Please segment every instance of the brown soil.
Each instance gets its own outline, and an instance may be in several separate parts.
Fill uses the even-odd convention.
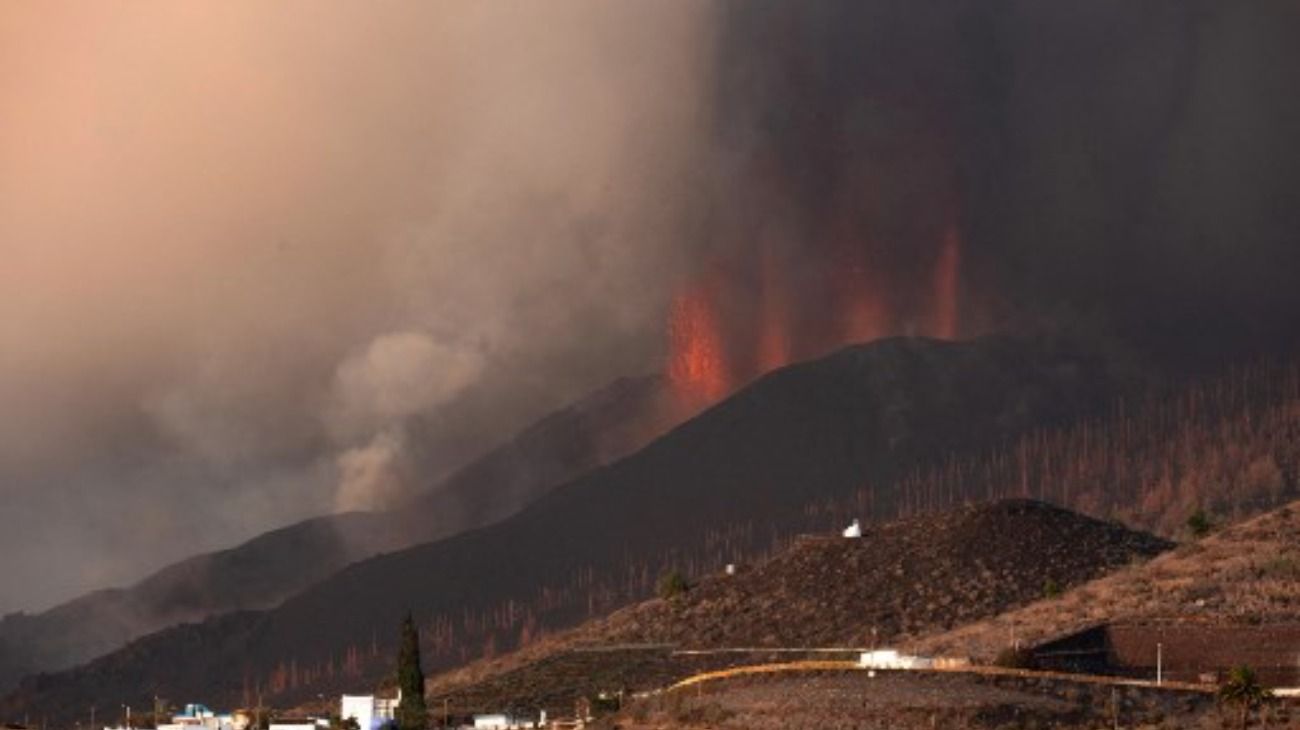
[[[1186,544],[1147,563],[1131,567],[1063,594],[1059,599],[1043,601],[945,633],[911,642],[909,648],[919,652],[969,656],[977,660],[990,660],[1007,645],[1011,637],[1030,646],[1095,625],[1110,622],[1177,621],[1207,624],[1260,626],[1294,623],[1300,611],[1300,501],[1230,528],[1197,542]]]
[[[1043,598],[1044,594],[1087,582],[1107,572],[1154,556],[1172,547],[1167,541],[1039,502],[1008,500],[890,523],[870,530],[860,539],[816,538],[799,541],[789,550],[736,576],[718,575],[707,578],[680,599],[650,601],[627,609],[589,627],[588,639],[609,642],[662,642],[688,647],[861,647],[949,629]]]
[[[1162,552],[1171,545],[1157,538],[1037,502],[1010,500],[900,521],[869,530],[861,539],[809,538],[767,561],[734,574],[710,576],[678,598],[645,602],[518,653],[432,679],[430,693],[468,711],[518,707],[571,708],[575,698],[609,690],[652,691],[700,670],[764,661],[757,652],[689,657],[671,655],[670,649],[860,647],[943,630],[1035,601],[1051,586],[1069,587]],[[624,651],[586,651],[582,647],[607,647],[631,644],[658,646]],[[785,653],[783,660],[802,658]]]

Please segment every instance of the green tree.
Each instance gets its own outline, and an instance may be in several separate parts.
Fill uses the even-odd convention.
[[[684,594],[688,590],[689,585],[686,579],[680,572],[674,571],[670,571],[660,576],[657,585],[657,592],[660,598],[667,600],[675,598]]]
[[[1187,527],[1192,536],[1197,539],[1203,538],[1212,531],[1213,525],[1209,518],[1203,509],[1198,509],[1187,519]]]
[[[402,623],[397,672],[397,681],[401,697],[396,713],[396,723],[399,730],[425,730],[428,723],[428,712],[424,695],[424,675],[421,665],[418,631],[409,612]]]
[[[1061,585],[1053,579],[1049,578],[1044,582],[1043,593],[1045,599],[1055,599],[1060,597],[1063,591]]]
[[[1251,710],[1261,705],[1272,697],[1272,693],[1260,683],[1254,670],[1246,664],[1232,668],[1227,677],[1218,690],[1218,699],[1220,703],[1238,707],[1239,728],[1246,730]]]
[[[361,730],[358,721],[353,717],[342,718],[332,717],[330,720],[330,726],[331,730]]]

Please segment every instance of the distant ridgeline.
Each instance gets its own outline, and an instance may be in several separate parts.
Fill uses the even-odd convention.
[[[1236,520],[1300,498],[1300,363],[1263,363],[1243,368],[1154,397],[1116,399],[1106,413],[1056,428],[1037,429],[982,452],[916,468],[899,479],[875,485],[868,482],[846,497],[810,499],[799,510],[763,521],[747,520],[717,524],[647,557],[628,558],[607,572],[593,566],[576,568],[567,580],[542,586],[531,600],[509,599],[485,611],[433,615],[423,628],[437,665],[454,664],[531,643],[552,627],[604,614],[633,600],[653,595],[657,576],[672,567],[692,576],[718,571],[729,563],[756,562],[784,549],[797,534],[831,532],[858,518],[873,523],[943,510],[963,504],[1019,497],[1043,500],[1170,537],[1182,537],[1188,517],[1200,508],[1217,520]],[[283,666],[276,676],[278,689],[291,689]],[[346,656],[353,666],[361,650],[354,646]]]
[[[1031,497],[1173,535],[1197,507],[1219,520],[1255,512],[1296,497],[1300,453],[1300,366],[1271,363],[1236,369],[1214,379],[1139,398],[1095,357],[1041,342],[990,338],[964,343],[888,339],[770,374],[638,452],[564,485],[519,514],[487,528],[363,561],[260,614],[159,632],[77,670],[28,680],[0,709],[54,708],[75,698],[143,695],[148,685],[181,697],[190,687],[217,703],[236,704],[259,693],[277,705],[371,685],[389,674],[398,616],[409,607],[420,624],[427,668],[435,671],[530,644],[547,634],[652,595],[657,578],[668,569],[695,576],[772,555],[801,533],[837,531],[856,517],[870,523],[1005,497]]]

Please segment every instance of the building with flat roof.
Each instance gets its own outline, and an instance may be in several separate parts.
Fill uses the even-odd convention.
[[[395,721],[396,710],[401,698],[400,689],[395,698],[385,698],[368,695],[357,696],[349,695],[342,695],[339,717],[343,719],[352,719],[356,721],[360,730],[377,730]]]

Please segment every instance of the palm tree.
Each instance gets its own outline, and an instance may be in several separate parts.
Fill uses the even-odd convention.
[[[1273,697],[1271,691],[1261,685],[1254,670],[1247,665],[1240,665],[1230,670],[1227,678],[1218,690],[1218,699],[1221,704],[1236,705],[1239,711],[1239,727],[1243,730],[1247,728],[1250,711]]]

